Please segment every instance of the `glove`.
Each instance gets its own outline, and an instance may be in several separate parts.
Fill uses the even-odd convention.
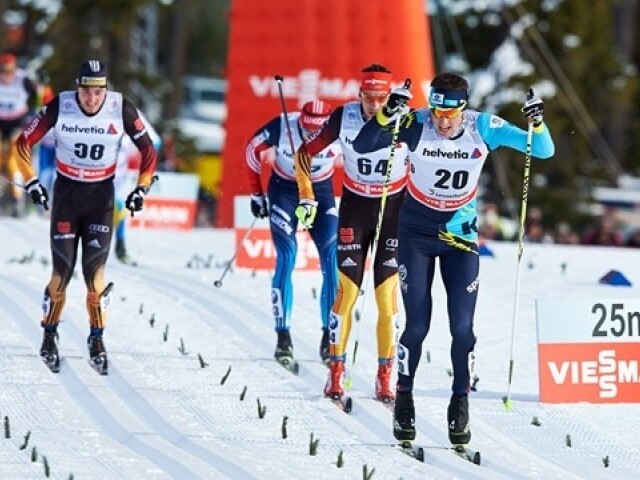
[[[251,211],[255,218],[266,218],[268,215],[268,206],[267,197],[263,194],[251,194]]]
[[[522,111],[527,119],[532,122],[534,127],[537,127],[541,125],[543,121],[544,107],[543,101],[539,98],[535,97],[532,89],[530,88],[527,94],[527,99],[523,107],[522,106]]]
[[[408,110],[407,104],[412,97],[408,87],[404,86],[393,89],[389,96],[386,103],[382,108],[383,115],[389,118],[393,117],[395,114],[399,113],[402,115],[406,114]]]
[[[302,199],[299,203],[295,210],[295,214],[298,219],[303,226],[308,229],[312,228],[317,212],[318,202],[314,200],[308,199]]]
[[[41,185],[38,178],[36,177],[26,184],[24,188],[30,196],[34,204],[43,206],[45,210],[48,210],[48,206],[49,196],[47,191],[45,187]]]
[[[142,210],[144,202],[145,197],[148,192],[148,187],[142,185],[138,185],[127,197],[125,201],[125,207],[131,211],[131,216],[134,216],[134,212],[138,212]]]

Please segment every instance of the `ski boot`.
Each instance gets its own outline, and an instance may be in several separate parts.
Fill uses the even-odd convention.
[[[323,332],[319,351],[322,362],[328,366],[330,353],[329,330],[327,327],[322,329]]]
[[[329,397],[335,400],[341,398],[344,394],[343,382],[344,368],[344,360],[329,360],[329,369],[327,381],[323,391],[325,396]]]
[[[392,403],[395,399],[394,393],[389,387],[393,365],[393,359],[384,359],[379,363],[375,386],[375,391],[376,399],[384,403]]]
[[[405,392],[397,391],[396,396],[394,410],[394,420],[393,424],[394,432],[394,437],[402,443],[409,443],[414,440],[416,436],[415,421],[415,410],[412,392]]]
[[[453,446],[465,446],[470,442],[471,434],[469,421],[468,398],[467,394],[461,395],[453,393],[448,408],[447,415],[449,440]]]
[[[55,331],[50,331],[44,330],[42,343],[40,351],[40,355],[42,360],[45,364],[52,372],[57,373],[59,372],[60,365],[60,361],[57,344],[58,342],[58,333]]]
[[[108,364],[107,353],[101,336],[96,336],[90,335],[87,340],[88,347],[90,358],[90,364],[100,375],[108,375]]]
[[[293,347],[289,331],[282,331],[277,333],[278,338],[274,356],[277,361],[285,367],[293,363]]]

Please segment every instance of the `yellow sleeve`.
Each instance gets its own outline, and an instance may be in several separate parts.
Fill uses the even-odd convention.
[[[295,164],[296,180],[299,192],[299,199],[304,199],[315,200],[311,179],[311,170],[310,172],[312,158],[308,154],[303,146],[296,152],[295,159]]]

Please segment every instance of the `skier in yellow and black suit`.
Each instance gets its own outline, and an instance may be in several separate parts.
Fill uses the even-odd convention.
[[[310,180],[311,158],[332,142],[339,140],[343,152],[345,177],[339,211],[338,242],[337,249],[339,276],[338,294],[329,319],[330,337],[330,369],[324,395],[336,398],[345,394],[342,386],[347,345],[352,323],[352,311],[360,292],[368,251],[374,244],[383,193],[386,189],[386,204],[373,265],[375,296],[378,309],[377,332],[378,350],[378,367],[375,390],[377,398],[382,401],[392,401],[395,395],[389,386],[395,349],[398,312],[397,299],[398,276],[397,259],[397,215],[406,185],[406,146],[397,144],[390,174],[387,179],[387,169],[390,159],[390,145],[366,155],[357,154],[353,149],[352,141],[366,121],[374,116],[387,100],[391,87],[391,72],[382,65],[372,64],[361,71],[360,100],[347,103],[334,111],[325,125],[302,146],[296,157],[296,170],[300,199],[296,214],[304,226],[311,229],[318,205],[314,198]]]

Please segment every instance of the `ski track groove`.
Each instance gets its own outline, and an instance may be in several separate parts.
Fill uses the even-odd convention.
[[[171,295],[187,295],[201,305],[205,305],[210,312],[214,311],[222,319],[232,319],[236,322],[241,322],[243,336],[256,349],[268,351],[273,348],[273,341],[269,342],[254,330],[261,322],[250,322],[246,315],[239,315],[222,306],[222,302],[231,303],[234,309],[240,308],[259,318],[264,316],[264,312],[250,304],[242,303],[242,298],[229,291],[225,292],[225,296],[216,295],[213,285],[209,286],[194,283],[192,279],[184,278],[180,271],[172,271],[171,282],[166,281],[162,271],[147,267],[143,270],[137,269],[135,273],[154,283],[156,287],[161,288]],[[519,470],[488,462],[481,467],[483,471],[473,470],[479,468],[469,463],[471,469],[462,467],[464,461],[456,458],[449,452],[436,452],[432,450],[425,453],[425,463],[448,474],[467,479],[486,478],[487,466],[496,474],[508,479],[526,478]],[[354,403],[354,410],[349,416],[380,440],[380,447],[393,445],[388,441],[391,430],[391,413],[384,405],[379,405],[380,413],[388,415],[386,424],[381,421],[379,416],[362,407],[357,399]],[[313,396],[322,398],[319,393],[326,378],[326,367],[319,361],[309,363],[305,362],[301,363],[301,374],[297,377],[305,382],[302,388],[297,386],[307,399]],[[415,444],[440,445],[445,434],[422,417],[421,439]],[[298,337],[296,341],[296,351],[301,345],[305,353],[315,349]],[[369,382],[360,375],[353,377],[359,385],[365,385]],[[344,428],[343,417],[335,416],[340,419],[336,424]],[[237,328],[233,330],[237,333],[241,330]],[[178,281],[185,286],[178,286]]]
[[[128,275],[144,277],[148,284],[161,289],[171,296],[182,299],[188,298],[186,308],[195,312],[198,308],[215,313],[215,321],[221,320],[230,331],[240,335],[244,341],[250,342],[254,350],[269,352],[275,343],[275,334],[272,341],[265,340],[264,323],[252,321],[269,315],[267,307],[263,310],[244,302],[239,291],[225,288],[224,294],[213,286],[213,279],[207,284],[193,278],[193,271],[184,272],[179,269],[157,268],[143,265],[135,269],[117,264],[110,264],[108,268],[124,272]],[[560,466],[561,459],[543,457],[533,452],[530,445],[520,445],[518,435],[511,436],[499,430],[497,426],[490,423],[490,417],[473,417],[473,431],[476,438],[486,437],[488,442],[500,445],[502,458],[510,457],[514,459],[509,467],[503,462],[496,462],[483,452],[482,467],[477,467],[470,464],[470,468],[463,468],[464,461],[449,457],[448,453],[434,454],[446,437],[446,431],[437,427],[418,411],[416,422],[419,427],[419,444],[425,445],[425,463],[449,476],[453,474],[462,478],[533,478],[520,470],[515,462],[524,463],[530,459],[538,469],[545,468],[546,475],[556,473],[562,478],[577,478],[569,469],[571,465]],[[354,411],[349,417],[382,441],[380,444],[355,441],[354,448],[366,446],[379,447],[385,453],[392,444],[384,441],[390,437],[391,419],[387,407],[380,405],[364,408],[364,402],[377,402],[369,397],[361,398],[357,390],[350,395],[355,399]],[[302,381],[302,401],[322,399],[320,392],[324,381],[326,369],[319,361],[312,361],[308,366],[306,358],[317,358],[316,348],[300,338],[296,340],[296,353],[302,352],[305,356],[297,359],[301,362],[301,373],[298,379]],[[35,346],[33,338],[39,338],[39,328],[35,322],[31,328],[20,322],[13,322],[19,325],[22,332]],[[30,226],[15,222],[16,229],[24,236],[31,236],[33,232]],[[343,413],[338,412],[330,418],[344,430],[346,421]],[[127,388],[134,390],[120,374],[123,382],[115,392],[122,396]],[[204,425],[211,420],[210,416],[203,410],[196,415]],[[12,310],[22,313],[15,318],[28,317],[25,310],[13,302]],[[275,363],[270,359],[225,358],[237,362],[257,360]],[[214,320],[207,318],[201,321],[215,331],[221,325],[214,325]],[[356,385],[368,385],[369,381],[355,374]],[[91,413],[78,405],[94,423],[99,424]],[[181,398],[180,402],[185,409],[194,409]],[[238,310],[251,313],[248,318],[244,315],[237,315]],[[292,375],[283,371],[282,378],[291,379]],[[4,288],[0,292],[0,296],[9,299]],[[381,419],[384,413],[389,415],[386,424]],[[175,428],[173,432],[165,430],[162,435],[176,434]],[[614,471],[602,470],[601,474],[614,474]],[[15,280],[6,279],[5,283],[14,285]],[[70,388],[59,381],[66,391],[70,392]],[[305,314],[316,321],[314,315]],[[131,410],[143,407],[134,405]],[[74,373],[76,381],[82,380]],[[32,275],[34,271],[28,271],[26,275]],[[154,353],[150,353],[145,357],[153,357]],[[130,444],[125,446],[135,451]],[[115,366],[111,363],[112,373]],[[168,276],[172,281],[165,281]],[[37,254],[34,263],[39,259]],[[230,308],[222,307],[223,303]],[[182,286],[178,288],[178,280]],[[482,443],[478,448],[482,451]],[[107,433],[113,438],[112,432]],[[42,292],[37,292],[37,298]],[[317,406],[322,406],[323,400]]]
[[[115,440],[147,458],[174,478],[197,479],[201,477],[180,461],[172,458],[137,438],[139,433],[130,431],[117,420],[117,415],[109,411],[109,407],[103,404],[71,369],[71,362],[65,361],[64,352],[60,352],[65,365],[61,369],[69,379],[59,382],[87,415],[104,431]],[[162,439],[207,464],[217,472],[229,478],[247,478],[251,476],[245,469],[206,449],[178,431],[157,412],[126,380],[120,373],[114,362],[110,358],[109,365],[109,375],[102,377],[109,388],[117,394],[124,404],[154,432]],[[64,327],[65,337],[73,338],[75,346],[81,350],[87,348],[84,338],[73,321],[66,321]],[[38,338],[41,333],[35,323],[25,322],[20,322],[23,334],[31,339]],[[39,293],[32,287],[18,280],[13,280],[15,286],[20,287],[22,292],[31,291],[34,296]],[[11,304],[13,310],[22,312],[24,318],[28,318],[28,313],[7,297],[5,297]],[[82,396],[87,398],[84,402],[76,401],[78,395],[72,392],[83,392]],[[101,413],[97,414],[95,410],[99,404]],[[67,311],[72,307],[67,304]],[[36,351],[39,346],[34,344]],[[70,374],[65,373],[70,369]],[[31,326],[23,325],[27,323]]]
[[[478,438],[484,438],[499,445],[503,452],[508,450],[511,458],[530,460],[536,468],[544,467],[547,475],[555,473],[558,478],[578,478],[563,464],[561,459],[547,458],[537,454],[525,445],[521,445],[508,435],[498,430],[477,414],[473,419],[474,435]],[[199,305],[208,304],[209,311],[220,311],[221,318],[232,318],[243,323],[243,331],[245,335],[249,334],[251,344],[257,347],[263,347],[256,342],[262,343],[267,352],[274,346],[265,340],[253,330],[257,324],[246,321],[244,315],[235,315],[230,311],[223,308],[213,300],[215,290],[212,286],[203,293],[195,293],[194,288],[201,290],[208,288],[208,285],[194,284],[192,279],[184,278],[182,272],[172,271],[172,284],[160,280],[163,289],[176,292],[180,291],[197,297]],[[350,414],[350,418],[357,418],[360,424],[383,442],[388,439],[388,433],[391,429],[391,417],[387,426],[383,425],[378,418],[367,409],[362,408],[361,401],[366,399],[358,398],[358,394],[354,391],[354,411]],[[420,413],[416,411],[416,423],[420,425],[419,432],[420,437],[416,443],[429,447],[442,445],[446,434]],[[515,479],[527,479],[531,476],[522,472],[518,465],[509,466],[492,460],[490,456],[485,454],[482,459],[483,474],[490,470],[504,478]],[[301,377],[303,369],[314,377],[312,381],[306,380],[303,391],[307,399],[317,393],[324,381],[325,373],[317,373],[318,369],[326,373],[326,368],[319,362],[308,363],[303,360],[301,364]],[[257,318],[264,316],[264,312],[250,304],[243,303],[242,298],[230,290],[226,292],[226,296],[215,299],[232,303],[234,308],[241,308]],[[467,478],[486,478],[485,475],[475,476],[471,471],[457,469],[458,460],[454,458],[452,463],[447,460],[447,472]],[[159,269],[147,268],[156,271],[156,275],[141,271],[140,274],[158,283],[159,279],[166,278]],[[434,452],[426,451],[425,456],[425,463],[442,468],[439,461],[434,463]],[[296,341],[296,350],[302,345],[305,354],[315,349],[299,337]],[[351,376],[358,385],[367,385],[368,381],[358,373]],[[185,290],[175,285],[177,280],[190,286]],[[390,412],[384,405],[378,405],[381,410]],[[438,458],[449,455],[448,451],[445,455],[437,454]],[[378,403],[371,398],[371,402]]]

